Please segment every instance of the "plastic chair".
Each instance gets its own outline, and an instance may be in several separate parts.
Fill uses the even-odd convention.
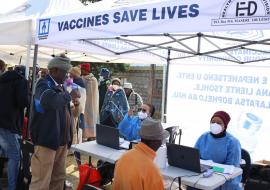
[[[179,139],[178,144],[180,144],[181,137],[182,133],[182,129],[179,129],[179,126],[171,126],[173,127],[169,127],[164,130],[167,130],[168,131],[170,136],[169,137],[169,143],[173,143],[175,144],[176,137],[179,135]]]
[[[241,182],[242,182],[244,185],[249,177],[250,170],[251,166],[251,161],[250,154],[245,149],[241,149],[241,157],[244,161],[245,159],[245,164],[241,164],[240,167],[241,167],[243,171],[242,178]]]

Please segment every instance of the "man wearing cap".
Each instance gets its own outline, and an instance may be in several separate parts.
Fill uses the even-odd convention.
[[[134,90],[131,83],[126,82],[126,84],[125,82],[123,86],[128,102],[131,109],[136,110],[143,104],[143,101],[140,95],[136,92]]]
[[[136,110],[140,112],[136,113],[138,114],[134,114],[133,109],[130,109],[126,115],[125,115],[123,120],[119,123],[118,128],[120,133],[125,139],[130,141],[135,140],[139,140],[140,138],[138,131],[139,131],[141,127],[141,123],[144,119],[149,118],[153,116],[155,112],[155,107],[151,104],[143,104]]]
[[[32,178],[30,186],[30,190],[48,190],[46,189],[55,190],[61,190],[64,188],[65,174],[65,161],[67,153],[67,149],[70,147],[72,140],[72,132],[73,124],[71,118],[70,101],[80,97],[78,90],[74,89],[69,94],[63,86],[68,71],[71,69],[70,59],[63,55],[52,58],[48,65],[49,74],[44,79],[40,79],[37,83],[34,97],[33,112],[33,118],[31,122],[31,132],[34,145],[34,153],[31,160]]]
[[[97,80],[91,72],[91,67],[89,63],[83,63],[85,64],[81,64],[81,72],[85,86],[86,90],[86,100],[84,116],[85,123],[85,127],[83,130],[83,137],[84,139],[93,140],[95,139],[95,128],[97,123],[99,123],[99,97],[98,84]]]
[[[113,190],[151,190],[149,189],[158,190],[163,190],[164,188],[163,180],[159,170],[153,161],[156,156],[156,152],[161,145],[163,140],[167,138],[169,134],[161,125],[161,123],[150,118],[146,118],[142,123],[142,126],[138,134],[141,136],[141,142],[137,144],[134,148],[123,154],[121,158],[117,161],[114,174]]]
[[[28,84],[25,78],[21,73],[16,70],[12,71],[5,71],[6,65],[4,61],[0,59],[0,115],[0,157],[8,158],[8,190],[16,190],[17,178],[19,172],[20,160],[21,159],[20,154],[21,148],[20,150],[19,138],[21,134],[23,126],[24,113],[24,109],[29,104],[28,97]]]
[[[207,132],[200,136],[195,145],[195,148],[199,149],[201,159],[206,160],[211,160],[217,163],[229,165],[233,165],[236,167],[240,167],[241,153],[241,146],[239,140],[226,131],[231,118],[230,118],[229,114],[224,111],[217,111],[212,115],[210,122],[210,132]],[[239,185],[241,180],[241,176],[240,176],[226,182],[222,187],[222,189],[231,190],[236,190],[241,189]],[[188,189],[193,189],[192,187]]]
[[[110,71],[106,68],[101,68],[101,70],[99,74],[99,88],[98,86],[99,94],[99,112],[101,111],[103,104],[105,96],[106,93],[108,88],[111,83],[110,78]]]
[[[106,125],[114,127],[117,127],[119,123],[124,117],[124,115],[128,112],[129,108],[129,107],[125,93],[121,86],[121,81],[119,78],[116,78],[112,79],[112,85],[109,86],[107,92],[105,96],[104,102],[100,113],[100,123]]]

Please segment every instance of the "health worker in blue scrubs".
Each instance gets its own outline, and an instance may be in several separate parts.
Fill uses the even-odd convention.
[[[232,165],[236,167],[240,167],[241,155],[241,146],[239,140],[227,132],[227,126],[231,119],[229,114],[224,111],[217,111],[212,115],[210,122],[210,131],[205,133],[200,136],[195,145],[195,148],[199,149],[201,159],[206,160],[211,160],[216,163],[224,164],[228,165]],[[223,185],[216,189],[221,190],[240,190],[242,189],[240,185],[241,180],[241,176],[236,177],[236,178],[229,180]],[[194,189],[189,187],[188,190]]]

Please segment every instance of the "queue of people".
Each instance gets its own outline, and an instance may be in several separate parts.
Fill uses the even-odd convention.
[[[22,130],[23,122],[24,109],[28,106],[29,102],[28,92],[28,85],[27,81],[21,73],[16,70],[6,71],[6,63],[2,60],[0,60],[0,101],[1,105],[0,114],[0,157],[8,158],[8,189],[12,190],[16,189],[17,178],[19,173],[20,159],[20,145],[19,141]]]
[[[164,189],[163,180],[158,169],[153,162],[158,149],[169,134],[162,128],[161,123],[152,118],[155,112],[155,108],[152,104],[144,103],[140,95],[133,90],[131,82],[122,84],[119,78],[110,79],[110,71],[105,68],[101,68],[99,82],[92,73],[90,63],[83,64],[79,67],[72,67],[69,58],[64,55],[60,55],[53,58],[48,64],[48,70],[43,72],[35,86],[35,93],[33,97],[33,115],[31,123],[31,136],[34,146],[34,153],[31,160],[32,179],[30,186],[31,190],[42,189],[63,190],[66,178],[65,167],[66,157],[71,144],[76,144],[95,139],[95,125],[99,123],[118,128],[122,137],[129,141],[136,140],[141,141],[133,149],[126,152],[117,162],[114,175],[113,190],[154,189]],[[8,157],[8,188],[12,190],[16,189],[16,184],[20,162],[20,146],[19,142],[25,109],[30,104],[29,89],[27,81],[19,71],[5,71],[6,63],[0,59],[0,100],[3,107],[0,111],[0,156]],[[230,119],[230,115],[222,110],[214,113],[210,120],[210,130],[200,136],[195,145],[200,152],[201,159],[212,160],[217,163],[232,165],[239,168],[241,157],[241,143],[226,130]],[[241,180],[241,176],[225,183],[221,189],[234,190],[241,189],[239,185]],[[76,159],[80,161],[80,155],[74,152]]]

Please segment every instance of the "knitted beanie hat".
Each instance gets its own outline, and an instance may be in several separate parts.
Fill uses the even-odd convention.
[[[121,84],[121,80],[118,78],[113,78],[111,84],[115,84],[113,83],[117,81],[118,83],[119,81],[120,86]]]
[[[81,73],[81,68],[77,66],[78,67],[72,67],[70,71],[70,75],[71,74],[77,77],[80,77]]]
[[[99,75],[104,77],[105,78],[109,78],[110,76],[110,71],[106,68],[102,68]]]
[[[70,63],[70,59],[63,54],[59,56],[55,56],[52,60],[51,59],[47,67],[48,69],[57,68],[65,71],[69,71],[71,68],[72,67]]]
[[[85,63],[81,64],[81,69],[82,69],[90,73],[91,71],[91,65],[88,63]]]
[[[219,117],[223,122],[225,126],[226,129],[228,124],[229,123],[231,118],[230,118],[229,114],[224,111],[219,111],[215,112],[211,118],[212,121],[212,118],[217,117]]]

